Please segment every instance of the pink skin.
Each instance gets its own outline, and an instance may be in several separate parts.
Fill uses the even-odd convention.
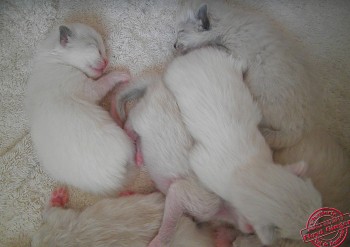
[[[143,157],[141,149],[141,145],[140,138],[136,132],[129,126],[128,122],[126,122],[124,128],[124,129],[126,133],[133,142],[134,142],[136,150],[135,155],[135,162],[137,166],[139,168],[143,166],[144,160],[143,162]]]
[[[236,239],[235,235],[232,230],[227,227],[221,226],[215,230],[215,237],[214,235],[215,243],[215,247],[230,247],[232,246],[232,242]]]
[[[69,196],[67,188],[63,187],[59,187],[55,189],[54,189],[51,195],[50,202],[50,206],[53,207],[65,207],[69,200]]]
[[[90,68],[94,73],[96,76],[93,77],[96,78],[97,78],[101,76],[105,70],[108,64],[108,60],[107,58],[103,58],[102,62],[100,63],[96,66],[90,66]]]

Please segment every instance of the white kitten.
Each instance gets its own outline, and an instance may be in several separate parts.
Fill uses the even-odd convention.
[[[244,79],[254,98],[258,103],[263,117],[259,127],[269,145],[274,149],[291,146],[299,141],[304,133],[311,125],[312,104],[314,90],[311,89],[311,80],[307,66],[305,62],[305,57],[291,41],[284,36],[282,31],[277,29],[267,18],[238,7],[233,7],[219,1],[212,1],[208,0],[206,4],[201,4],[196,1],[191,1],[190,7],[180,21],[178,27],[177,41],[175,45],[176,49],[183,52],[202,46],[213,45],[224,49],[235,57],[247,63],[248,69],[245,73]]]
[[[132,138],[136,140],[137,149],[139,153],[137,159],[142,155],[144,164],[150,176],[158,189],[166,195],[166,199],[164,213],[162,221],[158,234],[150,244],[149,246],[168,246],[175,232],[177,224],[183,214],[188,214],[200,221],[216,220],[223,220],[235,224],[238,222],[233,208],[227,206],[220,197],[205,188],[198,180],[189,167],[188,158],[189,150],[192,148],[193,142],[182,121],[182,118],[173,95],[165,87],[160,76],[144,76],[125,85],[118,95],[116,100],[120,117],[123,121],[126,116],[124,109],[125,103],[133,98],[138,100],[135,106],[129,111],[125,128]],[[229,244],[233,240],[233,236],[227,236],[227,238],[219,240]],[[248,224],[242,217],[241,224]]]
[[[31,247],[68,247],[72,246],[111,247],[145,247],[156,233],[160,225],[164,206],[164,197],[159,193],[154,193],[149,195],[135,195],[113,199],[104,199],[89,207],[80,212],[72,209],[67,209],[61,208],[65,205],[55,205],[60,207],[48,207],[44,213],[44,223],[33,237]],[[170,246],[179,247],[198,247],[196,246],[210,247],[214,246],[211,229],[207,227],[198,228],[194,222],[187,217],[182,217]]]
[[[292,174],[282,167],[273,163],[271,151],[258,129],[258,125],[260,121],[260,113],[243,81],[243,66],[236,60],[225,52],[210,48],[203,48],[191,52],[172,61],[166,70],[164,77],[165,84],[175,96],[186,127],[193,138],[195,144],[189,156],[190,165],[197,176],[208,188],[232,204],[241,216],[245,217],[253,227],[263,244],[270,244],[277,238],[283,238],[300,239],[299,231],[303,228],[310,214],[315,210],[321,207],[321,196],[309,180],[304,180],[296,175],[304,175],[307,166],[302,162],[286,167],[296,174]]]
[[[132,161],[133,151],[133,145],[126,134],[115,123],[106,111],[97,104],[118,82],[129,80],[129,74],[117,72],[112,72],[95,81],[90,78],[96,78],[101,76],[107,64],[105,49],[100,35],[90,27],[76,23],[56,28],[52,31],[39,47],[32,74],[28,82],[28,88],[26,100],[26,108],[30,121],[31,136],[41,164],[46,171],[54,178],[62,182],[73,185],[85,190],[97,193],[110,193],[120,188],[127,181],[128,162]]]

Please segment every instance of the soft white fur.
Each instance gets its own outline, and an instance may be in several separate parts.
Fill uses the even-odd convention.
[[[307,176],[311,177],[315,186],[322,194],[322,199],[324,206],[336,208],[343,212],[350,212],[350,166],[350,161],[343,149],[330,135],[321,128],[315,128],[303,137],[303,138],[297,145],[274,153],[274,158],[277,162],[284,163],[294,162],[301,159],[305,160],[309,165],[308,171],[306,173]]]
[[[164,80],[166,85],[175,96],[187,128],[194,140],[195,145],[190,154],[190,164],[197,176],[207,187],[232,204],[237,211],[251,223],[263,244],[271,244],[277,237],[300,239],[299,231],[303,228],[308,217],[314,210],[322,206],[320,194],[313,186],[310,180],[303,180],[280,166],[273,163],[272,154],[258,128],[260,120],[260,113],[243,81],[243,68],[241,63],[226,53],[212,48],[203,48],[191,52],[184,56],[176,58],[168,67],[165,73]],[[297,174],[303,175],[306,164],[301,162],[289,167]]]
[[[154,239],[149,246],[169,246],[169,243],[172,238],[178,221],[184,213],[191,215],[200,221],[205,221],[217,219],[236,224],[235,211],[231,208],[227,207],[228,214],[223,217],[220,217],[216,214],[226,206],[221,198],[205,188],[194,174],[189,165],[188,155],[193,145],[192,139],[185,127],[178,107],[174,97],[165,86],[159,75],[149,75],[136,79],[131,83],[125,84],[125,88],[117,95],[117,106],[119,106],[119,113],[123,119],[126,115],[123,109],[126,101],[133,99],[137,99],[136,105],[129,111],[125,128],[129,131],[134,131],[140,140],[138,144],[141,147],[144,163],[149,174],[158,189],[166,195],[166,201],[163,219],[158,235]]]
[[[107,112],[98,105],[99,101],[119,81],[128,80],[128,75],[116,72],[112,72],[95,81],[89,77],[95,78],[101,76],[102,71],[97,71],[93,68],[100,68],[106,56],[101,36],[94,30],[86,25],[75,23],[66,26],[71,30],[72,34],[65,45],[60,43],[60,31],[56,27],[39,47],[32,74],[29,80],[26,101],[26,108],[30,121],[31,136],[41,164],[46,171],[54,178],[62,182],[76,186],[84,190],[97,193],[109,193],[118,190],[127,180],[128,163],[132,161],[133,145],[122,129],[117,126]]]
[[[104,199],[80,212],[70,209],[65,209],[57,207],[53,207],[46,210],[44,214],[44,223],[38,231],[33,237],[31,247],[71,247],[75,246],[108,247],[145,247],[151,240],[156,233],[160,225],[164,208],[164,197],[159,193],[154,193],[149,195],[136,195],[114,199]],[[211,230],[206,227],[198,228],[194,222],[187,217],[182,217],[170,246],[177,247],[198,247],[196,246],[210,247],[214,246]]]
[[[166,193],[171,183],[179,178],[184,178],[193,174],[190,169],[188,162],[188,152],[193,145],[191,137],[187,131],[182,121],[181,115],[173,95],[166,89],[160,77],[161,76],[154,76],[142,77],[136,80],[128,91],[132,90],[136,91],[136,87],[142,88],[146,84],[143,97],[139,99],[135,107],[131,109],[128,115],[126,126],[136,132],[140,137],[143,158],[147,169],[152,179],[156,184],[159,190]],[[123,105],[125,103],[118,101],[119,105]],[[128,92],[121,92],[125,94]]]
[[[308,71],[307,58],[291,40],[267,18],[257,13],[249,11],[237,6],[233,7],[226,4],[222,1],[209,1],[190,1],[185,11],[179,18],[176,48],[183,52],[202,46],[213,45],[221,48],[248,64],[244,79],[253,96],[257,101],[262,113],[262,120],[259,126],[266,140],[273,149],[278,149],[291,146],[300,140],[304,132],[310,128],[314,94],[311,84],[312,78]],[[210,26],[208,30],[203,29],[203,18],[210,22]]]

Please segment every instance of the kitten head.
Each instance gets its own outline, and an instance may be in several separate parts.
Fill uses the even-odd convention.
[[[185,53],[190,50],[195,48],[213,44],[219,44],[220,37],[218,34],[218,26],[220,19],[215,17],[212,12],[208,12],[208,8],[209,8],[207,4],[202,4],[194,11],[193,8],[189,8],[181,14],[178,21],[177,30],[177,40],[175,44],[174,43],[174,48],[181,53]]]
[[[52,32],[46,41],[47,48],[52,49],[49,54],[56,57],[55,58],[58,62],[72,66],[84,72],[88,77],[97,78],[101,76],[106,67],[108,62],[104,45],[101,36],[92,28],[83,24],[77,23],[61,26],[60,26]]]
[[[276,217],[280,218],[279,222],[283,221],[282,225],[262,224],[255,226],[255,230],[262,243],[266,245],[271,245],[277,238],[300,239],[300,231],[305,225],[309,216],[317,209],[322,208],[322,197],[319,191],[314,186],[310,178],[306,178],[308,171],[308,164],[303,161],[300,161],[295,163],[283,166],[282,168],[285,169],[290,173],[300,178],[297,183],[287,185],[285,191],[289,201],[289,205],[283,209],[284,213],[276,214]],[[285,184],[288,184],[288,177],[284,177]],[[282,200],[283,195],[280,195]],[[278,174],[274,174],[275,177]]]

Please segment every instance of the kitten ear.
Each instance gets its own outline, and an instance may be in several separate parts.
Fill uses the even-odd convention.
[[[302,178],[305,177],[306,174],[308,169],[308,165],[307,163],[303,161],[299,161],[299,162],[292,164],[286,165],[285,168],[289,171],[297,176]]]
[[[60,34],[60,43],[64,48],[68,42],[68,37],[72,37],[72,32],[68,27],[64,26],[60,26],[59,28]]]
[[[210,24],[208,16],[207,8],[207,4],[204,4],[200,6],[198,10],[197,15],[196,14],[197,19],[201,20],[203,29],[205,30],[209,30],[210,26]]]

